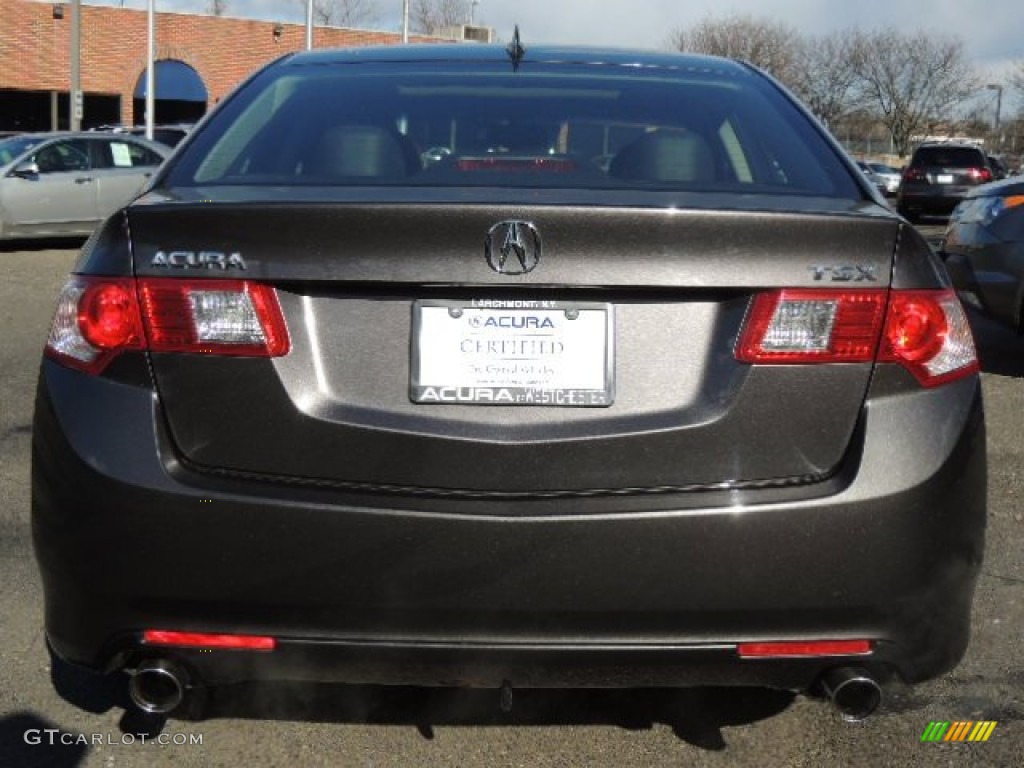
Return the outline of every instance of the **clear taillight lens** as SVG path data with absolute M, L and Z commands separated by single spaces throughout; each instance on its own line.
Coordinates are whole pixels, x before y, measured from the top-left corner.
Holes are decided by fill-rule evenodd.
M 839 291 L 819 290 L 783 290 L 758 295 L 753 302 L 736 350 L 736 358 L 745 363 L 865 362 L 875 359 L 885 307 L 886 290 Z
M 287 354 L 290 345 L 287 330 L 275 290 L 269 286 L 245 281 L 153 279 L 139 279 L 139 290 L 150 348 L 154 352 L 189 352 L 218 355 L 255 356 L 273 357 Z
M 971 331 L 960 302 L 951 290 L 911 291 L 888 291 L 884 289 L 856 290 L 782 290 L 759 294 L 753 301 L 734 353 L 739 361 L 755 364 L 786 364 L 880 362 L 895 362 L 905 366 L 923 386 L 934 386 L 978 372 L 978 361 Z
M 47 356 L 71 367 L 91 373 L 99 373 L 114 357 L 125 351 L 146 349 L 156 352 L 183 352 L 197 354 L 274 357 L 287 354 L 290 348 L 288 332 L 275 291 L 272 287 L 245 281 L 149 279 L 71 276 L 61 292 L 46 348 Z

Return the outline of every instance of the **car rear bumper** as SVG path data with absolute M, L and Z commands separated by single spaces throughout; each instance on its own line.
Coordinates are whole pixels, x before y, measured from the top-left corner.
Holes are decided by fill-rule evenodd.
M 141 644 L 143 629 L 259 634 L 278 638 L 276 651 L 175 650 L 205 682 L 267 677 L 371 683 L 549 686 L 621 686 L 737 683 L 803 688 L 844 659 L 740 660 L 738 642 L 869 638 L 874 651 L 858 663 L 894 670 L 911 682 L 950 670 L 966 649 L 974 582 L 983 551 L 986 483 L 980 385 L 975 377 L 929 392 L 907 389 L 897 368 L 879 370 L 855 445 L 829 494 L 782 502 L 695 505 L 693 499 L 565 500 L 534 508 L 521 502 L 480 514 L 464 514 L 464 502 L 371 497 L 360 500 L 321 491 L 197 475 L 178 464 L 163 432 L 159 406 L 153 392 L 71 372 L 46 361 L 40 381 L 33 446 L 33 533 L 46 596 L 46 629 L 55 651 L 67 660 L 97 669 L 134 664 L 142 655 L 168 652 Z
M 949 215 L 964 198 L 971 188 L 935 188 L 909 189 L 905 187 L 898 195 L 898 206 L 902 210 L 928 215 Z

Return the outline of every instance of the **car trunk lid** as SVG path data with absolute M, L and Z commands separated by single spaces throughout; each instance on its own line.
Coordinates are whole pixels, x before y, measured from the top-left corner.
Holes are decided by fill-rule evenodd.
M 643 492 L 808 482 L 825 477 L 837 467 L 851 442 L 871 375 L 872 363 L 758 366 L 737 362 L 733 351 L 753 294 L 769 288 L 887 287 L 899 224 L 892 217 L 845 211 L 809 214 L 763 211 L 660 210 L 629 207 L 325 203 L 320 205 L 158 203 L 132 207 L 129 217 L 138 276 L 213 278 L 236 276 L 275 285 L 292 343 L 289 355 L 272 359 L 153 353 L 152 368 L 172 438 L 183 459 L 197 467 L 259 476 L 308 480 L 355 490 L 485 496 Z M 590 323 L 574 342 L 585 349 L 578 365 L 608 384 L 603 398 L 551 405 L 536 401 L 466 402 L 455 376 L 447 393 L 418 403 L 415 376 L 429 369 L 439 387 L 461 337 L 445 332 L 446 322 L 521 323 L 525 317 L 567 324 L 573 311 Z M 536 229 L 541 261 L 522 274 L 521 251 L 532 259 L 532 229 L 523 228 L 508 242 L 510 220 Z M 485 239 L 496 231 L 492 255 L 508 245 L 505 274 L 485 252 Z M 546 329 L 520 327 L 509 332 L 521 340 Z

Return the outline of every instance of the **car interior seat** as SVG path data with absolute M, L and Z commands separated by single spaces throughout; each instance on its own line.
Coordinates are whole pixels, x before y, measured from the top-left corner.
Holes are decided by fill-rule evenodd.
M 608 170 L 610 176 L 628 180 L 659 182 L 712 182 L 716 178 L 714 159 L 706 139 L 694 132 L 654 131 L 645 134 L 624 147 L 610 162 Z
M 312 155 L 303 165 L 303 174 L 336 177 L 373 178 L 404 177 L 419 172 L 421 165 L 418 152 L 410 139 L 402 134 L 382 127 L 369 125 L 343 125 L 330 128 L 318 139 Z

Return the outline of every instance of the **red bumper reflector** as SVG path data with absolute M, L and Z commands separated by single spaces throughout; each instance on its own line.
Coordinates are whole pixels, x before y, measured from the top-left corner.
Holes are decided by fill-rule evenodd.
M 871 653 L 871 642 L 867 640 L 832 640 L 830 641 L 811 641 L 761 642 L 741 643 L 736 647 L 740 658 L 785 658 L 839 656 L 866 655 Z
M 143 642 L 148 645 L 158 645 L 182 647 L 217 649 L 255 650 L 270 651 L 276 649 L 276 641 L 275 637 L 246 635 L 198 633 L 156 630 L 145 630 L 143 634 Z

